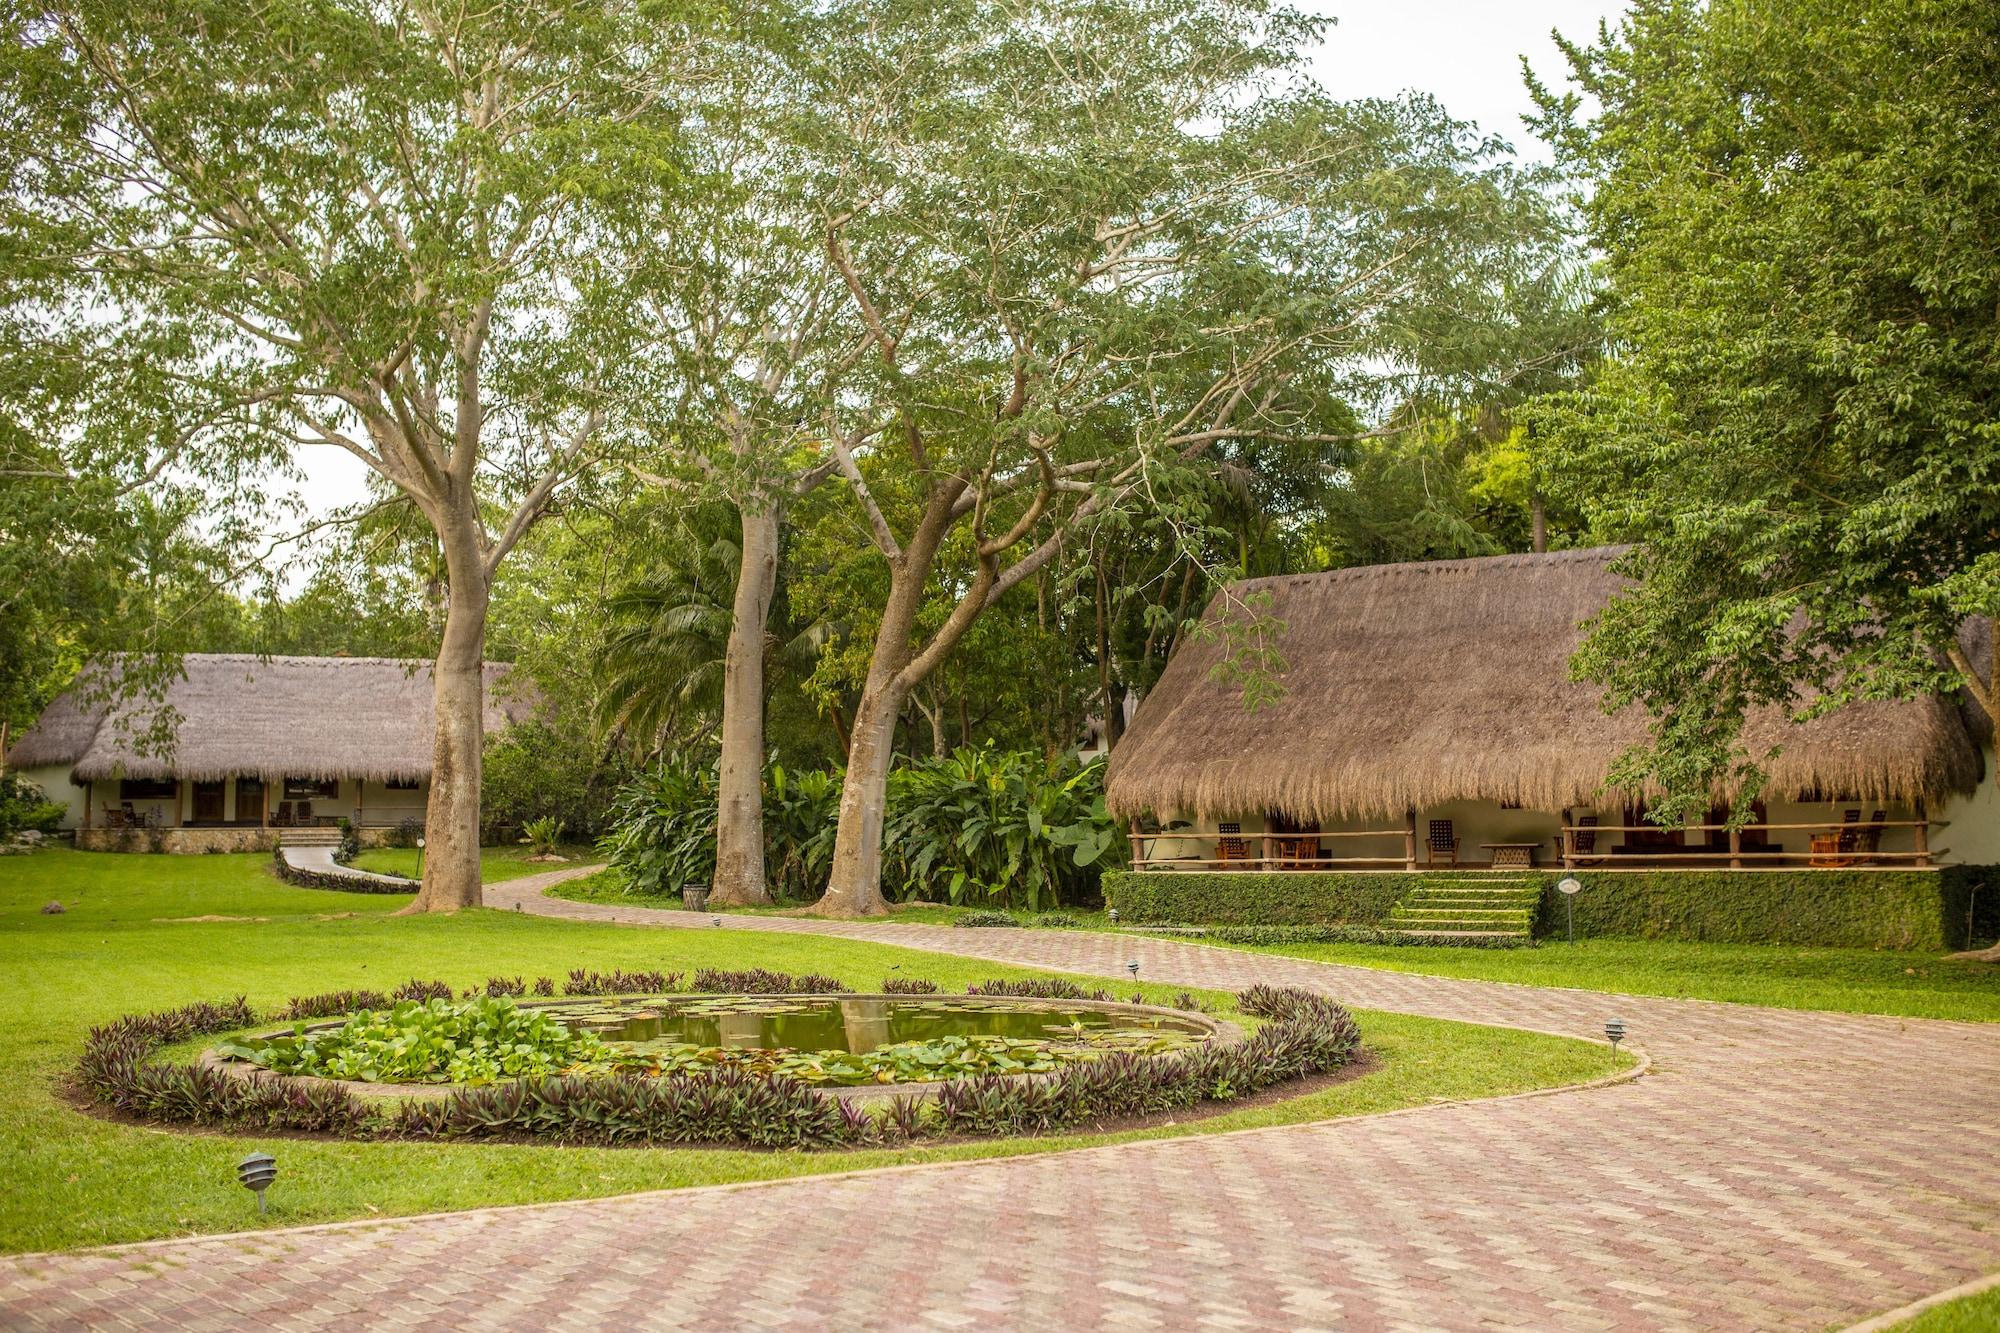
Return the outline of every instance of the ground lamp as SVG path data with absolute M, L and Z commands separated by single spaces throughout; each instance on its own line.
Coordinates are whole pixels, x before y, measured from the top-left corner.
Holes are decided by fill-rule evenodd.
M 260 1215 L 266 1211 L 265 1192 L 278 1174 L 275 1159 L 269 1154 L 253 1153 L 237 1164 L 237 1172 L 240 1184 L 256 1193 Z
M 1139 973 L 1140 965 L 1137 960 L 1132 960 L 1127 963 L 1127 969 L 1135 979 Z
M 426 839 L 420 835 L 416 840 L 416 847 L 419 854 L 417 860 L 417 875 L 420 880 L 423 875 L 424 851 L 426 844 Z
M 1568 925 L 1568 943 L 1574 945 L 1574 922 L 1573 907 L 1575 895 L 1581 890 L 1581 882 L 1572 876 L 1566 876 L 1555 885 L 1565 900 Z
M 1117 924 L 1119 920 L 1119 914 L 1116 908 L 1110 908 L 1107 913 L 1110 923 Z
M 712 918 L 712 926 L 719 927 L 722 925 L 722 919 L 719 915 Z
M 1604 1031 L 1615 1053 L 1625 1034 L 1625 1025 L 1621 1019 L 1613 1018 L 1605 1023 Z

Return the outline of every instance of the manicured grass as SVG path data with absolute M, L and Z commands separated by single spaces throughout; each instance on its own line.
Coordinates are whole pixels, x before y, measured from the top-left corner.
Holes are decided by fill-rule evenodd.
M 2000 1022 L 2000 967 L 1931 953 L 1606 939 L 1590 939 L 1571 945 L 1555 940 L 1531 949 L 1492 950 L 1431 947 L 1335 944 L 1229 946 L 1329 962 L 1416 973 L 1633 994 L 1696 998 L 1801 1009 Z
M 1932 1308 L 1912 1319 L 1897 1325 L 1894 1333 L 1987 1333 L 2000 1328 L 2000 1286 Z
M 819 1155 L 692 1149 L 613 1150 L 482 1144 L 364 1144 L 179 1133 L 110 1123 L 77 1111 L 58 1094 L 89 1027 L 120 1015 L 241 993 L 266 1013 L 294 994 L 361 986 L 385 988 L 415 975 L 467 987 L 490 975 L 559 976 L 570 966 L 678 969 L 715 965 L 829 973 L 856 987 L 877 987 L 886 976 L 926 976 L 950 990 L 987 977 L 1034 974 L 1022 969 L 824 937 L 729 931 L 647 931 L 494 912 L 400 918 L 388 915 L 403 899 L 291 888 L 272 878 L 264 855 L 172 857 L 52 851 L 0 859 L 0 968 L 11 982 L 11 1019 L 0 1031 L 0 1151 L 11 1177 L 0 1197 L 0 1250 L 18 1251 L 779 1177 L 883 1165 L 1048 1151 L 1108 1140 L 1092 1135 Z M 1120 1139 L 1304 1121 L 1527 1090 L 1599 1077 L 1619 1066 L 1603 1047 L 1544 1036 L 1394 1015 L 1358 1014 L 1377 1069 L 1326 1091 L 1184 1125 L 1111 1136 Z M 263 1220 L 232 1175 L 235 1162 L 256 1148 L 275 1152 L 281 1172 Z M 1179 987 L 1116 985 L 1164 1002 Z M 38 913 L 53 898 L 67 907 L 61 916 Z
M 557 849 L 558 854 L 568 858 L 567 862 L 532 863 L 527 860 L 532 851 L 526 844 L 484 846 L 481 851 L 482 882 L 493 883 L 564 868 L 565 864 L 572 865 L 587 864 L 598 858 L 595 849 L 587 846 L 562 846 Z M 412 848 L 378 848 L 363 851 L 353 862 L 355 868 L 415 878 L 419 873 L 419 850 Z
M 2000 1022 L 2000 967 L 1931 953 L 1589 938 L 1572 946 L 1557 939 L 1530 949 L 1493 950 L 1435 947 L 1309 943 L 1271 946 L 1226 946 L 1336 963 L 1415 973 L 1633 994 L 1695 998 L 1805 1009 Z M 558 885 L 553 894 L 583 901 L 677 907 L 679 900 L 635 895 L 626 890 L 616 871 L 609 870 Z M 945 907 L 898 907 L 894 921 L 948 925 L 968 909 Z M 1073 911 L 1083 929 L 1105 929 L 1110 925 L 1102 912 Z M 1032 928 L 1035 913 L 1016 913 L 1025 928 Z
M 619 871 L 609 867 L 594 874 L 563 882 L 550 891 L 549 895 L 578 901 L 676 910 L 684 906 L 679 895 L 644 894 L 630 888 Z M 900 924 L 927 924 L 950 925 L 969 913 L 994 909 L 926 903 L 891 904 L 891 919 Z M 802 912 L 800 903 L 767 907 L 714 907 L 709 910 L 722 914 L 781 915 Z M 1109 924 L 1103 913 L 1074 909 L 1060 909 L 1064 914 L 1076 918 L 1079 928 L 1103 928 Z M 1033 927 L 1041 913 L 1019 910 L 1012 913 L 1023 927 Z

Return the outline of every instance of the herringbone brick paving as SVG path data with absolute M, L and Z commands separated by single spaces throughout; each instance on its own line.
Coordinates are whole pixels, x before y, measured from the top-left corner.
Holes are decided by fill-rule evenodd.
M 983 1162 L 6 1260 L 0 1264 L 0 1322 L 10 1327 L 276 1328 L 999 1327 L 1458 1329 L 1813 1329 L 1839 1325 L 2000 1267 L 2000 1026 L 1819 1014 L 1452 980 L 1317 964 L 1148 938 L 733 918 L 731 927 L 816 933 L 1114 977 L 1136 958 L 1148 980 L 1235 989 L 1256 980 L 1313 986 L 1354 1005 L 1590 1036 L 1616 1013 L 1656 1062 L 1637 1084 L 1295 1127 Z M 567 917 L 703 928 L 707 918 L 543 899 L 548 875 L 488 888 L 489 903 Z

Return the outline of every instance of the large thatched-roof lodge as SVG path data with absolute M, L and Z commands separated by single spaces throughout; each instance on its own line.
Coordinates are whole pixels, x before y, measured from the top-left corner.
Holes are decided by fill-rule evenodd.
M 1267 598 L 1282 667 L 1278 701 L 1248 710 L 1241 687 L 1216 671 L 1230 640 L 1223 633 L 1187 636 L 1110 757 L 1109 806 L 1133 825 L 1137 869 L 1424 869 L 1436 866 L 1918 867 L 1953 861 L 2000 863 L 2000 804 L 1991 781 L 1991 724 L 1957 698 L 1858 703 L 1801 725 L 1776 708 L 1751 719 L 1745 739 L 1754 754 L 1777 748 L 1753 823 L 1726 830 L 1728 791 L 1701 825 L 1663 830 L 1645 818 L 1645 792 L 1610 791 L 1605 784 L 1618 757 L 1648 732 L 1639 709 L 1606 715 L 1598 686 L 1571 679 L 1568 666 L 1586 620 L 1620 589 L 1615 547 L 1567 552 L 1381 566 L 1254 580 L 1228 589 L 1207 612 L 1212 622 Z
M 429 662 L 401 659 L 189 654 L 163 694 L 119 689 L 116 661 L 89 666 L 7 753 L 7 764 L 70 809 L 64 826 L 77 829 L 83 845 L 120 846 L 164 845 L 171 850 L 253 846 L 270 841 L 245 832 L 332 826 L 343 819 L 363 828 L 391 828 L 424 818 L 433 747 L 433 686 Z M 533 701 L 510 689 L 506 663 L 486 666 L 486 728 L 495 731 L 530 712 Z M 172 720 L 173 744 L 163 750 L 144 739 L 162 713 Z

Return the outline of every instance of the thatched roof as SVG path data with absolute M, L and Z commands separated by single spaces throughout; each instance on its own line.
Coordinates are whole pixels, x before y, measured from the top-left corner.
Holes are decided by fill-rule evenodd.
M 430 662 L 402 659 L 189 654 L 182 659 L 183 672 L 158 700 L 142 692 L 121 702 L 107 685 L 116 662 L 88 668 L 11 749 L 7 761 L 15 768 L 68 764 L 79 781 L 116 777 L 213 779 L 253 773 L 274 781 L 284 777 L 419 781 L 431 775 L 433 741 L 432 674 Z M 531 713 L 535 700 L 508 687 L 508 664 L 486 664 L 486 729 L 496 730 Z M 175 745 L 170 756 L 139 755 L 133 747 L 163 706 L 177 716 Z
M 1580 625 L 1624 584 L 1609 568 L 1623 547 L 1382 566 L 1248 581 L 1219 596 L 1205 614 L 1216 624 L 1226 598 L 1270 594 L 1284 695 L 1253 712 L 1245 709 L 1242 688 L 1211 678 L 1224 653 L 1224 635 L 1185 638 L 1110 759 L 1106 788 L 1113 813 L 1202 817 L 1265 810 L 1313 821 L 1394 814 L 1460 800 L 1498 800 L 1544 810 L 1615 803 L 1603 790 L 1610 768 L 1627 747 L 1648 738 L 1647 718 L 1637 707 L 1604 715 L 1598 686 L 1570 680 L 1567 663 L 1583 635 Z M 1776 744 L 1782 752 L 1765 766 L 1772 799 L 1904 800 L 1970 791 L 1980 780 L 1980 757 L 1966 718 L 1953 700 L 1859 703 L 1801 725 L 1775 709 L 1752 715 L 1743 738 L 1754 755 Z

